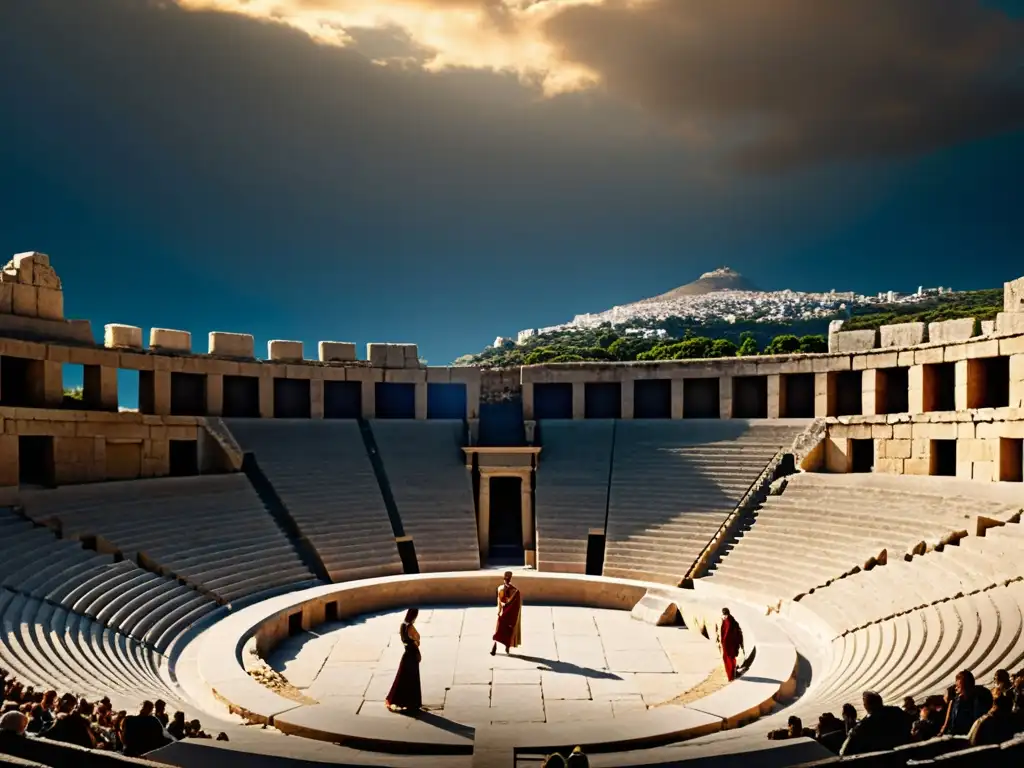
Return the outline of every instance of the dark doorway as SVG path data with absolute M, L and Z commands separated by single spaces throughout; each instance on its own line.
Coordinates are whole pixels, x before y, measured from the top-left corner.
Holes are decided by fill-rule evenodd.
M 379 419 L 415 419 L 415 384 L 409 383 L 385 382 L 377 382 L 375 386 L 375 416 Z
M 909 368 L 902 367 L 877 370 L 876 387 L 876 414 L 890 414 L 907 413 L 909 409 Z
M 874 439 L 853 439 L 850 441 L 851 447 L 851 472 L 856 473 L 871 473 L 874 469 Z
M 829 375 L 834 377 L 833 383 L 834 389 L 834 406 L 828 415 L 835 416 L 861 415 L 863 411 L 863 402 L 862 389 L 863 375 L 862 371 L 842 371 Z
M 768 389 L 766 376 L 749 376 L 747 377 L 734 377 L 733 382 L 733 418 L 761 419 L 768 418 Z
M 585 419 L 617 419 L 621 417 L 621 384 L 617 382 L 591 382 L 585 384 Z
M 338 600 L 327 602 L 325 608 L 325 623 L 333 623 L 338 621 L 339 613 L 339 609 Z
M 360 381 L 324 381 L 324 419 L 359 419 L 362 415 L 362 386 Z
M 306 379 L 292 379 L 274 378 L 274 418 L 307 419 L 311 417 L 311 388 L 310 381 Z
M 1019 483 L 1024 481 L 1024 439 L 1018 438 L 1000 438 L 999 453 L 998 481 Z
M 948 411 L 956 411 L 955 398 L 956 377 L 955 372 L 955 363 L 928 364 L 923 366 L 923 406 L 925 412 Z
M 815 373 L 802 373 L 800 374 L 784 374 L 780 376 L 781 398 L 781 418 L 815 418 Z
M 720 418 L 720 380 L 716 378 L 684 379 L 683 410 L 683 418 L 706 419 L 715 419 Z
M 1 356 L 0 361 L 0 405 L 14 407 L 30 407 L 34 405 L 32 401 L 32 388 L 30 382 L 32 360 L 7 356 Z
M 302 619 L 302 613 L 300 612 L 289 614 L 288 619 L 288 628 L 289 636 L 295 636 L 303 632 Z
M 939 476 L 957 476 L 957 441 L 953 439 L 948 440 L 932 440 L 930 444 L 930 475 Z
M 634 382 L 634 419 L 671 419 L 671 379 L 639 379 Z
M 191 476 L 199 474 L 198 449 L 198 442 L 194 440 L 169 440 L 169 471 L 171 476 Z
M 1000 408 L 1009 406 L 1009 382 L 1010 378 L 1009 357 L 1005 356 L 968 360 L 967 380 L 967 408 Z
M 206 416 L 206 376 L 201 374 L 171 372 L 170 411 L 172 415 L 193 416 Z
M 518 477 L 491 477 L 490 482 L 489 554 L 489 563 L 495 565 L 524 565 L 524 558 L 522 520 L 522 479 Z
M 588 538 L 586 560 L 586 575 L 601 576 L 603 573 L 603 566 L 605 551 L 606 534 L 597 531 L 589 533 Z
M 466 385 L 462 383 L 427 383 L 427 419 L 464 420 L 467 416 L 467 394 Z
M 540 383 L 534 385 L 534 416 L 535 420 L 552 419 L 573 419 L 573 388 L 571 383 Z
M 23 485 L 32 485 L 50 487 L 55 486 L 55 475 L 53 445 L 53 436 L 20 436 L 18 440 L 19 458 L 19 483 Z
M 236 376 L 224 375 L 223 380 L 222 412 L 225 417 L 234 418 L 260 418 L 259 378 L 251 376 Z

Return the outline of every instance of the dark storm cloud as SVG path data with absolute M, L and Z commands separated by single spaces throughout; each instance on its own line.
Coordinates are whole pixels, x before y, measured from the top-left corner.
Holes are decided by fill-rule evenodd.
M 565 60 L 580 63 L 597 72 L 608 91 L 661 116 L 685 130 L 684 135 L 714 137 L 713 146 L 725 145 L 731 161 L 747 169 L 768 170 L 826 162 L 915 154 L 1024 128 L 1024 23 L 976 0 L 777 0 L 653 0 L 641 3 L 617 1 L 570 7 L 548 19 L 544 30 Z

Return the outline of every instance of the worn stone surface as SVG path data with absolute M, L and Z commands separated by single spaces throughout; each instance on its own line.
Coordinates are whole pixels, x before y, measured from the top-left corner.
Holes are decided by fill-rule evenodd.
M 884 348 L 894 347 L 903 348 L 923 344 L 927 339 L 927 325 L 922 322 L 907 323 L 887 325 L 880 327 L 880 346 Z
M 158 350 L 163 350 L 188 353 L 191 352 L 191 333 L 186 331 L 160 328 L 152 328 L 150 331 L 150 340 L 149 345 L 151 349 Z
M 142 349 L 142 330 L 140 327 L 118 324 L 108 324 L 104 326 L 104 346 L 114 348 Z
M 979 329 L 977 318 L 963 318 L 961 319 L 929 323 L 928 328 L 928 338 L 930 343 L 944 343 L 964 341 L 978 334 Z
M 254 337 L 250 334 L 246 334 L 226 332 L 210 332 L 208 339 L 208 353 L 211 355 L 236 358 L 254 358 Z
M 837 353 L 856 352 L 872 350 L 877 346 L 878 330 L 856 330 L 854 331 L 840 331 L 829 336 L 829 353 Z
M 320 341 L 318 345 L 319 360 L 323 362 L 351 362 L 356 361 L 356 344 L 350 342 Z
M 303 358 L 303 343 L 299 341 L 272 340 L 268 342 L 268 359 L 274 361 L 301 361 Z
M 422 636 L 420 673 L 425 707 L 454 722 L 474 726 L 496 723 L 556 723 L 574 719 L 611 718 L 677 700 L 721 665 L 714 643 L 680 627 L 656 627 L 632 620 L 629 612 L 560 606 L 530 605 L 528 596 L 523 615 L 523 646 L 507 657 L 501 647 L 496 657 L 488 655 L 496 612 L 490 607 L 422 609 L 416 625 Z M 364 717 L 388 716 L 383 703 L 393 681 L 402 653 L 397 631 L 402 613 L 389 612 L 316 628 L 315 634 L 306 633 L 282 642 L 267 661 L 297 694 L 322 702 L 339 702 Z
M 1004 312 L 1011 313 L 1024 313 L 1024 276 L 1023 277 L 1004 283 Z

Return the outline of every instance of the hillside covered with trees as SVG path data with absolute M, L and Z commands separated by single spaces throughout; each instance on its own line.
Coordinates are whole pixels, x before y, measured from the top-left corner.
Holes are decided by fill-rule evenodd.
M 669 318 L 656 324 L 612 326 L 609 322 L 593 329 L 571 328 L 531 337 L 518 344 L 512 342 L 459 358 L 454 365 L 496 367 L 566 362 L 607 361 L 648 361 L 827 352 L 827 327 L 831 319 L 845 319 L 844 330 L 872 329 L 887 324 L 910 322 L 931 322 L 968 317 L 991 321 L 1002 308 L 1002 288 L 948 294 L 915 304 L 881 304 L 856 308 L 851 316 L 799 321 L 787 324 L 747 322 L 707 325 L 681 318 Z M 644 335 L 657 330 L 664 330 L 667 338 L 650 338 Z

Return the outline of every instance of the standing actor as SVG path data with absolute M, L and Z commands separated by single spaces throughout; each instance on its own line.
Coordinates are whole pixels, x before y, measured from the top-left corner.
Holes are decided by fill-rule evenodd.
M 719 631 L 717 641 L 722 654 L 726 674 L 729 681 L 734 680 L 736 675 L 737 659 L 740 651 L 744 649 L 743 634 L 738 622 L 732 617 L 728 608 L 722 608 L 723 617 Z
M 404 647 L 403 655 L 392 686 L 386 698 L 386 706 L 390 711 L 407 714 L 416 714 L 422 707 L 422 698 L 419 668 L 421 657 L 419 646 L 420 636 L 414 625 L 419 611 L 413 608 L 408 610 L 404 620 L 400 627 L 400 639 Z
M 507 655 L 513 647 L 521 646 L 521 623 L 522 601 L 521 592 L 511 582 L 513 573 L 509 571 L 504 573 L 504 583 L 497 589 L 497 600 L 498 614 L 496 628 L 493 638 L 494 642 L 490 654 L 495 655 L 498 643 L 504 644 Z

